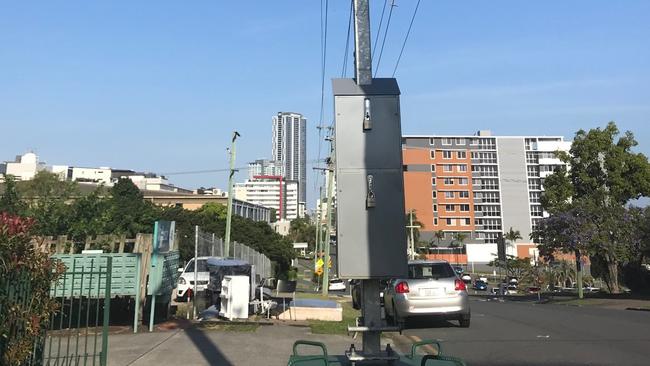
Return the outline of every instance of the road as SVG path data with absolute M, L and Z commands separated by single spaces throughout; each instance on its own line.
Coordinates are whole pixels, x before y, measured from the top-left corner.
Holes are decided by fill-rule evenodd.
M 410 339 L 440 339 L 443 343 L 443 353 L 463 358 L 469 366 L 550 365 L 650 365 L 650 312 L 642 312 L 532 303 L 487 301 L 483 299 L 471 299 L 472 323 L 469 329 L 459 328 L 456 322 L 411 322 L 410 326 L 417 327 L 404 332 Z

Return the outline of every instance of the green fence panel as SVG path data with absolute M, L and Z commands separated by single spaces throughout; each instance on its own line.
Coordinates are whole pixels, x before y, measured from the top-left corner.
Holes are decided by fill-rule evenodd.
M 136 296 L 138 287 L 138 281 L 139 277 L 138 270 L 138 265 L 141 260 L 141 254 L 137 253 L 109 253 L 105 254 L 83 254 L 55 255 L 52 257 L 63 262 L 67 268 L 66 272 L 70 272 L 73 268 L 77 271 L 84 271 L 92 266 L 105 267 L 109 257 L 112 263 L 110 288 L 111 290 L 111 297 L 120 296 Z M 90 293 L 92 297 L 101 292 L 103 288 L 99 288 L 98 274 L 93 274 L 91 277 L 84 280 L 79 276 L 60 284 L 55 288 L 51 288 L 51 296 L 55 297 L 68 296 L 86 296 Z M 92 288 L 87 288 L 87 286 L 92 286 Z
M 152 258 L 149 276 L 147 295 L 154 295 L 158 296 L 171 294 L 176 287 L 179 275 L 178 270 L 180 257 L 178 251 L 172 251 L 164 253 L 157 253 L 153 255 L 156 256 L 155 260 Z

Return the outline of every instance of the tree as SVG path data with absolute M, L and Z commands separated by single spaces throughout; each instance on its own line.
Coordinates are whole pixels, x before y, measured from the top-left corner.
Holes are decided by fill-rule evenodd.
M 529 271 L 531 267 L 530 260 L 527 258 L 521 258 L 511 255 L 507 255 L 505 261 L 500 260 L 496 259 L 488 263 L 488 265 L 497 268 L 501 268 L 505 270 L 507 276 L 520 278 Z
M 299 242 L 307 242 L 310 249 L 314 249 L 315 245 L 316 230 L 316 226 L 312 223 L 310 217 L 304 217 L 295 219 L 290 222 L 290 227 L 288 237 L 289 240 L 294 243 Z
M 466 233 L 461 232 L 457 232 L 453 234 L 453 238 L 454 242 L 449 246 L 458 246 L 462 247 L 464 242 L 468 236 Z
M 598 128 L 587 131 L 579 130 L 576 134 L 569 153 L 558 153 L 560 159 L 569 165 L 570 169 L 559 169 L 544 180 L 544 192 L 541 199 L 544 209 L 550 213 L 551 217 L 542 219 L 535 235 L 543 240 L 541 251 L 548 253 L 553 248 L 565 251 L 573 251 L 576 255 L 576 265 L 580 266 L 581 256 L 586 253 L 590 255 L 593 262 L 602 262 L 607 269 L 606 282 L 611 291 L 616 293 L 620 291 L 618 280 L 619 264 L 633 256 L 633 248 L 628 243 L 634 236 L 632 214 L 625 206 L 629 200 L 650 194 L 650 165 L 646 156 L 631 150 L 638 144 L 629 130 L 619 137 L 619 131 L 614 122 L 610 122 L 604 129 Z M 563 216 L 572 220 L 570 233 L 560 231 L 562 223 L 552 221 L 553 216 Z M 539 228 L 544 226 L 550 232 L 545 232 Z
M 110 189 L 109 210 L 110 219 L 109 222 L 109 229 L 111 233 L 119 234 L 134 235 L 138 233 L 148 233 L 152 232 L 156 214 L 155 206 L 150 202 L 144 201 L 143 195 L 138 187 L 129 178 L 122 178 Z
M 414 209 L 412 211 L 405 213 L 405 226 L 411 226 L 411 219 L 413 226 L 417 226 L 421 227 L 424 225 L 417 219 L 417 215 Z M 419 228 L 416 227 L 412 229 L 413 231 L 413 240 L 414 242 L 413 245 L 415 249 L 420 242 L 420 233 Z M 409 227 L 407 230 L 407 242 L 410 242 L 411 238 L 410 233 L 411 235 L 411 230 Z
M 504 238 L 512 243 L 516 243 L 517 240 L 519 240 L 523 239 L 520 233 L 520 231 L 516 230 L 514 230 L 511 226 L 509 230 L 504 236 Z
M 15 178 L 11 175 L 6 175 L 5 178 L 4 191 L 0 199 L 0 213 L 3 212 L 14 215 L 19 215 L 24 214 L 25 209 L 25 205 L 21 198 L 17 188 Z
M 437 245 L 440 246 L 440 244 L 441 240 L 445 238 L 445 233 L 443 230 L 439 230 L 434 233 L 435 238 L 437 241 Z
M 39 171 L 32 180 L 25 182 L 21 187 L 21 195 L 27 206 L 26 215 L 34 219 L 35 223 L 33 233 L 37 235 L 67 235 L 70 224 L 72 213 L 69 203 L 71 199 L 78 197 L 79 193 L 76 183 L 59 180 L 59 176 L 55 174 L 45 171 Z
M 109 212 L 109 201 L 104 197 L 105 193 L 104 187 L 100 186 L 90 194 L 76 199 L 71 205 L 71 209 L 69 233 L 76 242 L 85 240 L 87 237 L 91 237 L 108 233 L 108 228 L 110 219 Z

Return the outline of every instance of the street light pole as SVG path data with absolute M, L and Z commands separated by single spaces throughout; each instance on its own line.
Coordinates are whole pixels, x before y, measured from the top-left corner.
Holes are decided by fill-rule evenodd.
M 227 258 L 230 256 L 230 245 L 231 229 L 232 213 L 233 191 L 233 182 L 235 170 L 236 140 L 241 135 L 236 131 L 234 131 L 231 143 L 230 154 L 230 171 L 228 187 L 228 196 L 226 225 L 225 238 L 225 244 L 224 257 Z

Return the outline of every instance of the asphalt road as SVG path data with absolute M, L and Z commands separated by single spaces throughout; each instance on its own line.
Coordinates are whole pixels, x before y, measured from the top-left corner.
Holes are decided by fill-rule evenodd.
M 650 365 L 650 312 L 643 312 L 543 304 L 490 301 L 473 299 L 471 303 L 472 318 L 470 329 L 459 328 L 456 322 L 433 322 L 413 321 L 408 325 L 417 329 L 408 329 L 404 334 L 413 339 L 438 339 L 442 341 L 443 353 L 464 359 L 469 366 L 544 365 Z

